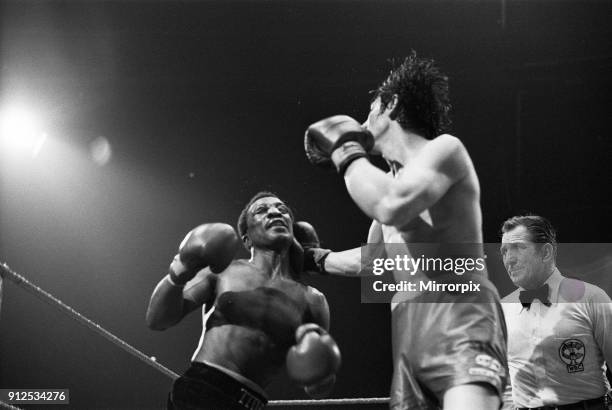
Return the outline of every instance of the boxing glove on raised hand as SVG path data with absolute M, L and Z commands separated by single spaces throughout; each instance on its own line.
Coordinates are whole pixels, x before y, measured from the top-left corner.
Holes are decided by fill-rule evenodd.
M 303 386 L 312 386 L 337 373 L 341 363 L 341 355 L 338 347 L 333 338 L 321 327 L 313 323 L 307 323 L 299 327 L 296 331 L 296 345 L 290 348 L 286 357 L 286 365 L 288 374 L 294 381 Z
M 309 126 L 305 134 L 305 138 L 304 142 L 306 155 L 309 161 L 314 165 L 328 167 L 334 164 L 339 173 L 343 174 L 351 163 L 356 159 L 367 156 L 367 152 L 371 150 L 374 144 L 374 138 L 370 132 L 362 128 L 358 122 L 349 116 L 343 115 L 336 115 L 317 122 Z M 341 150 L 340 151 L 332 157 L 332 153 L 337 150 Z
M 296 240 L 300 243 L 303 248 L 303 272 L 314 272 L 322 274 L 327 274 L 325 267 L 325 260 L 332 250 L 321 248 L 320 241 L 315 228 L 307 222 L 299 221 L 294 224 L 293 230 Z
M 181 243 L 179 247 L 179 260 L 185 269 L 173 269 L 171 264 L 170 276 L 174 284 L 183 285 L 193 278 L 198 271 L 208 266 L 213 273 L 221 273 L 231 262 L 239 248 L 240 242 L 234 228 L 230 225 L 222 223 L 209 223 L 200 225 L 190 231 Z

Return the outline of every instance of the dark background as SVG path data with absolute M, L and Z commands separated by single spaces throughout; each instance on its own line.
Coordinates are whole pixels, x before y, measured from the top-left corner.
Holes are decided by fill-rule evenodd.
M 369 91 L 377 87 L 391 68 L 390 59 L 399 60 L 415 48 L 420 56 L 433 57 L 450 78 L 454 125 L 452 132 L 466 143 L 481 179 L 485 241 L 496 242 L 500 223 L 509 216 L 529 210 L 551 218 L 562 242 L 610 242 L 611 141 L 609 131 L 612 54 L 612 1 L 483 1 L 253 1 L 113 2 L 5 1 L 0 4 L 0 104 L 25 103 L 42 113 L 49 139 L 37 158 L 0 155 L 0 259 L 61 300 L 176 372 L 183 372 L 200 336 L 200 316 L 196 313 L 165 333 L 147 330 L 143 315 L 152 289 L 164 273 L 183 235 L 194 226 L 211 220 L 234 223 L 245 201 L 260 189 L 272 189 L 293 206 L 299 217 L 315 224 L 326 246 L 337 250 L 357 246 L 365 239 L 370 221 L 353 205 L 339 176 L 310 167 L 303 154 L 302 137 L 307 125 L 325 116 L 344 113 L 363 121 L 369 109 Z M 0 329 L 0 388 L 70 388 L 71 408 L 162 408 L 171 380 L 6 279 Z M 309 279 L 329 297 L 333 331 L 345 359 L 333 397 L 387 397 L 391 373 L 389 306 L 360 304 L 359 281 L 342 278 Z M 114 149 L 112 159 L 102 167 L 90 158 L 90 143 L 103 135 Z M 271 399 L 305 398 L 300 390 L 281 379 L 270 388 Z M 501 281 L 500 294 L 509 293 L 508 283 Z

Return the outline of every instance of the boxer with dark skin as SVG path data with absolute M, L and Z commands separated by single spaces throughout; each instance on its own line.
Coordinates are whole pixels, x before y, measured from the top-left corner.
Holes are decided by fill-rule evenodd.
M 293 214 L 287 205 L 272 193 L 262 192 L 251 199 L 240 216 L 238 228 L 243 243 L 251 253 L 251 259 L 231 260 L 238 241 L 232 228 L 224 224 L 209 224 L 198 227 L 186 237 L 170 266 L 170 274 L 160 281 L 152 294 L 146 317 L 148 326 L 155 330 L 163 330 L 176 325 L 184 316 L 204 305 L 207 318 L 201 341 L 192 359 L 192 367 L 175 382 L 169 403 L 171 408 L 261 409 L 267 401 L 265 389 L 275 376 L 286 372 L 313 397 L 325 396 L 333 386 L 340 359 L 338 348 L 329 334 L 329 309 L 325 296 L 317 290 L 300 282 L 299 275 L 291 261 L 292 249 L 295 245 Z

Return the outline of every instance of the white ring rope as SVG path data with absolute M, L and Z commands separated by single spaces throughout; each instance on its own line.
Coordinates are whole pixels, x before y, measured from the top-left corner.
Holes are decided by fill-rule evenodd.
M 179 375 L 111 333 L 96 323 L 81 314 L 51 294 L 37 286 L 21 275 L 15 272 L 5 263 L 0 263 L 0 271 L 6 275 L 10 280 L 44 301 L 58 307 L 67 314 L 71 318 L 94 331 L 135 357 L 158 370 L 174 380 L 178 378 Z M 387 396 L 386 398 L 360 398 L 338 399 L 306 400 L 272 400 L 267 404 L 272 407 L 277 406 L 300 406 L 339 405 L 362 404 L 382 404 L 390 402 Z M 0 401 L 0 408 L 7 408 L 11 410 L 20 410 L 19 408 Z
M 64 311 L 68 316 L 97 333 L 137 358 L 155 368 L 173 379 L 179 378 L 179 375 L 156 361 L 111 333 L 96 323 L 81 314 L 54 296 L 32 283 L 21 275 L 15 272 L 5 263 L 0 263 L 0 270 L 6 274 L 9 279 L 37 297 L 42 296 L 41 300 L 48 302 Z
M 308 400 L 273 400 L 268 403 L 269 406 L 312 406 L 335 405 L 369 404 L 385 404 L 389 402 L 389 397 L 383 398 L 360 398 L 330 399 Z
M 22 410 L 21 408 L 14 406 L 10 404 L 6 403 L 1 400 L 0 401 L 0 408 L 4 409 L 15 410 Z

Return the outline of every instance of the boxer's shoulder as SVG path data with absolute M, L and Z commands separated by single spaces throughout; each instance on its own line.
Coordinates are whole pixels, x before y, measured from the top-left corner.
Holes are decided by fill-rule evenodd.
M 315 288 L 311 286 L 305 286 L 305 294 L 308 300 L 317 304 L 319 304 L 326 300 L 325 296 L 322 292 Z
M 448 144 L 453 144 L 456 146 L 462 146 L 463 148 L 463 144 L 460 139 L 450 134 L 446 133 L 445 134 L 441 134 L 435 138 L 429 141 L 432 142 Z
M 240 259 L 236 259 L 232 261 L 228 267 L 228 269 L 230 268 L 234 268 L 239 267 L 237 268 L 244 267 L 253 267 L 252 263 L 247 259 L 242 258 Z
M 260 270 L 247 259 L 234 259 L 230 264 L 225 270 L 222 274 L 232 275 L 237 274 L 241 274 L 255 272 Z
M 449 134 L 443 134 L 427 142 L 424 148 L 420 153 L 421 161 L 428 163 L 442 171 L 448 174 L 457 174 L 464 175 L 469 169 L 474 168 L 466 147 L 460 139 Z
M 426 150 L 434 150 L 442 154 L 450 155 L 456 153 L 462 152 L 466 149 L 460 139 L 452 135 L 448 134 L 442 134 L 433 139 L 428 141 L 426 145 Z

